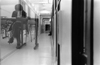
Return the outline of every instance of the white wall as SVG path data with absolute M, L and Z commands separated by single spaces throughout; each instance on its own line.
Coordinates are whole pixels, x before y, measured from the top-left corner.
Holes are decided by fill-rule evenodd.
M 19 3 L 19 0 L 1 0 L 0 3 L 2 5 L 14 5 Z
M 19 3 L 19 0 L 1 0 L 0 5 L 1 3 L 1 16 L 5 16 L 10 17 L 12 16 L 12 13 L 15 9 L 15 5 Z
M 35 18 L 35 14 L 31 9 L 30 11 L 31 13 L 30 14 L 31 18 Z
M 71 8 L 72 0 L 61 0 L 61 11 L 58 13 L 60 14 L 59 17 L 59 34 L 60 32 L 59 37 L 59 42 L 61 45 L 61 65 L 71 65 Z
M 5 16 L 10 17 L 12 16 L 12 13 L 15 9 L 15 5 L 2 5 L 1 8 L 1 16 Z
M 100 0 L 94 0 L 94 65 L 100 65 Z

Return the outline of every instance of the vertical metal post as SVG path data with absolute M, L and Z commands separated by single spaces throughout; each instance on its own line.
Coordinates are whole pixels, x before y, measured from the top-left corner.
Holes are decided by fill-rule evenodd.
M 37 45 L 33 48 L 36 49 L 38 46 L 38 19 L 36 17 L 35 21 L 36 25 L 35 23 L 35 31 L 36 35 L 35 33 L 36 40 L 35 38 L 35 45 Z
M 35 24 L 36 28 L 35 26 L 36 30 L 35 28 L 36 35 L 35 33 L 36 37 L 35 44 L 37 44 L 37 20 L 35 18 L 36 26 Z

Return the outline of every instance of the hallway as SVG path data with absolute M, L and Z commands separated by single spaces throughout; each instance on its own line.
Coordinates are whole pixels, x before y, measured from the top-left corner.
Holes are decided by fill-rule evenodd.
M 51 42 L 50 37 L 46 34 L 41 34 L 38 39 L 39 43 L 38 41 L 39 45 L 39 48 L 36 50 L 33 49 L 34 45 L 35 47 L 34 41 L 32 42 L 29 41 L 26 46 L 25 46 L 21 49 L 14 49 L 16 48 L 13 48 L 17 46 L 13 44 L 9 45 L 7 43 L 5 48 L 9 47 L 10 45 L 11 47 L 6 51 L 11 52 L 13 53 L 8 53 L 8 57 L 7 55 L 6 58 L 5 58 L 1 61 L 1 65 L 54 65 L 52 64 L 53 60 L 52 62 L 52 56 L 51 51 L 52 53 L 51 48 Z M 5 54 L 5 51 L 2 52 Z M 12 46 L 12 49 L 9 49 L 11 48 Z M 3 55 L 2 53 L 1 56 Z M 3 48 L 3 45 L 2 46 Z

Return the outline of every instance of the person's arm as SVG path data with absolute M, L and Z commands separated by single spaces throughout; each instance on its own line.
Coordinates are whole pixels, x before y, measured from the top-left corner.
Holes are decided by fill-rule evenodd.
M 13 11 L 12 14 L 12 18 L 16 18 L 17 16 L 17 15 L 16 11 Z M 12 20 L 12 24 L 17 20 L 14 20 L 16 19 Z
M 26 18 L 27 16 L 27 14 L 24 10 L 22 13 L 22 17 Z
M 17 15 L 15 11 L 14 12 L 13 10 L 12 17 L 17 17 Z

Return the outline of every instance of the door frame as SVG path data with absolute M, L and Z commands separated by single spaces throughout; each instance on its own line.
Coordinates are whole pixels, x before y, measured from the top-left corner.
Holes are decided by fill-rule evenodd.
M 88 3 L 89 5 L 90 3 L 90 5 L 86 7 L 90 7 L 90 11 L 88 13 L 90 14 L 87 16 L 91 18 L 88 18 L 86 24 L 84 24 L 84 0 L 72 0 L 72 65 L 78 65 L 79 62 L 80 61 L 75 59 L 77 58 L 78 60 L 79 57 L 79 52 L 82 52 L 84 47 L 83 48 L 84 40 L 83 42 L 84 38 L 84 33 L 88 36 L 85 37 L 85 44 L 89 44 L 85 46 L 88 48 L 86 49 L 87 51 L 86 50 L 88 57 L 89 55 L 89 59 L 87 56 L 87 64 L 89 65 L 93 65 L 93 7 L 94 3 L 93 5 L 93 0 L 89 0 Z M 87 30 L 89 30 L 89 34 L 87 31 L 84 32 L 84 25 L 85 25 Z

